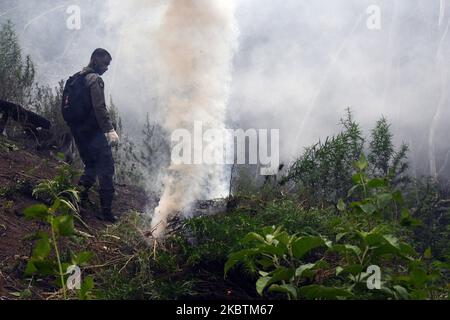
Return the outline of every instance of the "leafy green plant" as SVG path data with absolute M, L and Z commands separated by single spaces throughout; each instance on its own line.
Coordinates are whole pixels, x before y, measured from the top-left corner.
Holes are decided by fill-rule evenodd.
M 0 83 L 2 84 L 0 87 L 0 99 L 10 101 L 22 105 L 28 102 L 31 96 L 32 87 L 35 76 L 35 68 L 30 56 L 23 57 L 19 42 L 12 23 L 9 20 L 0 27 Z
M 36 233 L 37 240 L 34 246 L 32 255 L 28 262 L 25 271 L 25 275 L 32 275 L 37 274 L 45 276 L 55 276 L 58 278 L 57 283 L 62 287 L 64 299 L 67 299 L 66 277 L 68 266 L 73 265 L 80 266 L 88 262 L 92 256 L 92 252 L 86 252 L 74 253 L 70 261 L 63 261 L 59 244 L 62 238 L 71 238 L 75 233 L 73 214 L 77 212 L 76 207 L 69 201 L 63 197 L 57 196 L 52 205 L 49 207 L 43 204 L 39 204 L 31 206 L 25 209 L 24 213 L 26 218 L 39 220 L 48 224 L 50 232 L 40 231 Z M 93 282 L 92 278 L 86 277 L 79 292 L 79 298 L 86 298 L 90 296 L 90 292 L 93 287 Z M 59 194 L 69 195 L 73 199 L 78 201 L 78 193 L 74 190 L 65 190 Z
M 355 168 L 352 164 L 360 159 L 366 148 L 366 141 L 360 126 L 353 118 L 351 111 L 347 109 L 346 117 L 341 120 L 342 132 L 310 147 L 305 149 L 304 153 L 297 159 L 289 169 L 287 176 L 283 179 L 283 183 L 290 181 L 296 184 L 299 190 L 301 197 L 307 199 L 310 206 L 317 206 L 335 203 L 341 198 L 345 198 L 347 192 L 353 184 L 352 177 L 355 173 Z M 385 118 L 381 118 L 372 131 L 371 138 L 369 142 L 366 173 L 369 178 L 378 178 L 383 179 L 388 176 L 393 186 L 404 184 L 409 181 L 406 172 L 408 168 L 407 156 L 408 148 L 407 144 L 402 144 L 399 150 L 395 149 L 389 123 Z
M 410 226 L 420 224 L 417 220 L 411 216 L 408 209 L 403 208 L 404 202 L 402 193 L 391 186 L 392 176 L 370 178 L 367 172 L 369 164 L 364 155 L 353 165 L 355 172 L 352 177 L 353 187 L 348 191 L 346 201 L 339 199 L 337 206 L 341 216 L 340 222 L 335 225 L 336 234 L 334 243 L 321 235 L 291 235 L 279 227 L 264 228 L 261 233 L 250 232 L 243 240 L 245 249 L 232 253 L 224 267 L 225 275 L 237 264 L 241 264 L 254 273 L 259 275 L 256 285 L 257 294 L 263 295 L 278 292 L 286 294 L 289 299 L 335 299 L 365 297 L 406 299 L 411 298 L 428 298 L 437 290 L 444 287 L 444 270 L 447 265 L 438 261 L 431 264 L 424 263 L 412 246 L 395 236 L 403 226 Z M 367 282 L 370 276 L 368 271 L 370 266 L 376 266 L 383 271 L 383 282 L 378 291 L 370 291 Z
M 324 259 L 320 259 L 313 263 L 302 263 L 303 258 L 312 252 L 312 251 L 321 247 L 327 247 L 331 248 L 331 242 L 322 237 L 314 236 L 302 236 L 290 235 L 279 227 L 268 227 L 263 230 L 261 234 L 253 232 L 248 234 L 243 241 L 251 246 L 247 248 L 231 254 L 224 268 L 225 276 L 237 263 L 242 263 L 259 274 L 259 278 L 256 283 L 256 289 L 259 295 L 263 295 L 265 290 L 269 292 L 280 292 L 286 294 L 289 299 L 296 299 L 302 296 L 306 297 L 323 293 L 329 297 L 346 297 L 351 296 L 351 293 L 344 289 L 334 288 L 321 288 L 301 285 L 304 280 L 312 279 L 318 271 L 330 266 Z
M 380 177 L 370 178 L 367 172 L 369 164 L 363 154 L 361 157 L 354 165 L 356 173 L 352 176 L 353 186 L 347 193 L 347 199 L 353 200 L 348 207 L 343 199 L 339 199 L 337 206 L 338 210 L 342 212 L 348 209 L 354 213 L 363 213 L 369 216 L 367 220 L 372 220 L 371 217 L 378 218 L 378 222 L 382 218 L 390 218 L 394 220 L 399 220 L 401 211 L 401 217 L 406 220 L 410 216 L 409 211 L 405 208 L 401 209 L 404 202 L 402 194 L 399 190 L 392 188 L 389 177 L 378 178 Z
M 384 177 L 388 176 L 392 179 L 392 183 L 396 185 L 403 183 L 410 182 L 406 172 L 409 167 L 407 160 L 407 154 L 410 148 L 404 143 L 401 145 L 398 151 L 395 149 L 393 141 L 393 135 L 390 131 L 390 125 L 385 117 L 382 117 L 377 123 L 371 134 L 371 140 L 369 146 L 368 160 L 371 165 L 370 170 L 372 177 Z
M 225 275 L 239 263 L 260 276 L 256 282 L 256 290 L 261 296 L 272 293 L 285 293 L 289 299 L 338 299 L 364 297 L 378 297 L 402 299 L 415 298 L 427 299 L 435 291 L 443 287 L 442 277 L 444 271 L 448 266 L 438 262 L 434 262 L 431 269 L 424 268 L 423 262 L 412 247 L 379 227 L 367 232 L 355 230 L 351 233 L 338 235 L 335 243 L 319 236 L 303 236 L 291 235 L 279 228 L 267 227 L 260 233 L 249 233 L 243 241 L 248 247 L 231 254 L 224 268 Z M 370 290 L 366 284 L 370 275 L 367 271 L 370 266 L 380 266 L 383 273 L 383 281 L 380 290 Z M 347 242 L 341 242 L 344 237 Z
M 50 180 L 46 180 L 40 183 L 34 188 L 33 192 L 33 196 L 39 199 L 48 203 L 52 203 L 55 199 L 63 197 L 68 198 L 71 202 L 71 203 L 75 204 L 79 201 L 73 197 L 74 193 L 72 192 L 66 192 L 69 190 L 74 190 L 75 188 L 73 182 L 75 178 L 79 175 L 79 172 L 66 163 L 62 163 L 58 168 L 58 174 L 54 178 Z
M 382 227 L 377 227 L 368 232 L 358 230 L 354 230 L 347 234 L 337 234 L 337 241 L 330 250 L 339 253 L 341 257 L 339 264 L 336 268 L 336 276 L 341 277 L 344 282 L 348 283 L 348 289 L 358 293 L 363 296 L 365 290 L 367 293 L 367 278 L 371 275 L 366 272 L 370 266 L 377 266 L 382 267 L 383 277 L 384 281 L 380 289 L 396 298 L 407 298 L 408 296 L 406 289 L 391 281 L 392 276 L 400 274 L 408 264 L 416 260 L 417 254 L 413 248 L 408 244 L 399 240 Z M 337 243 L 343 238 L 347 239 L 347 243 Z
M 7 153 L 20 150 L 19 149 L 19 147 L 14 144 L 11 143 L 6 141 L 3 141 L 2 137 L 0 140 L 0 151 Z
M 290 168 L 287 176 L 282 182 L 292 181 L 297 184 L 303 197 L 307 198 L 312 205 L 321 204 L 321 202 L 335 202 L 344 195 L 351 185 L 351 178 L 352 168 L 351 164 L 359 158 L 364 146 L 364 140 L 360 126 L 354 120 L 351 112 L 348 108 L 345 118 L 340 120 L 344 130 L 337 135 L 327 138 L 324 143 L 320 141 L 312 147 L 306 148 L 302 155 Z

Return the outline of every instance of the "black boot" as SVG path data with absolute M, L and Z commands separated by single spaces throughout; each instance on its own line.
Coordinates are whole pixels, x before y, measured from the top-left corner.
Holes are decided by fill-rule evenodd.
M 89 191 L 91 187 L 92 186 L 87 186 L 80 184 L 79 183 L 78 187 L 80 191 L 80 202 L 82 207 L 86 209 L 91 209 L 95 210 L 95 208 L 96 206 L 94 202 L 89 199 Z
M 114 195 L 114 191 L 107 190 L 109 191 L 100 191 L 99 193 L 100 197 L 101 211 L 101 219 L 109 222 L 113 223 L 117 222 L 117 217 L 112 214 L 112 209 L 111 211 L 113 197 Z

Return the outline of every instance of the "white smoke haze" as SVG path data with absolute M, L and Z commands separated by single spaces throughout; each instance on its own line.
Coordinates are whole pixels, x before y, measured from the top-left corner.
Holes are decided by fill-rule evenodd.
M 167 2 L 167 9 L 162 23 L 156 36 L 156 40 L 159 50 L 157 57 L 159 64 L 159 90 L 160 102 L 165 111 L 163 126 L 169 133 L 180 128 L 189 129 L 194 136 L 194 123 L 200 120 L 206 129 L 225 130 L 225 118 L 231 80 L 231 64 L 237 41 L 237 31 L 234 20 L 233 1 L 188 0 L 180 1 L 173 0 Z M 167 177 L 163 183 L 165 187 L 159 205 L 155 210 L 152 226 L 155 229 L 153 235 L 159 238 L 163 233 L 169 216 L 181 212 L 187 212 L 195 200 L 213 197 L 219 192 L 224 180 L 224 169 L 216 166 L 199 164 L 203 162 L 199 160 L 197 165 L 180 164 L 171 166 Z M 197 140 L 193 142 L 193 154 L 199 153 L 202 146 Z
M 282 0 L 236 0 L 234 10 L 235 26 L 230 1 L 209 0 L 94 1 L 4 0 L 0 2 L 0 24 L 10 18 L 15 24 L 25 52 L 31 54 L 38 67 L 39 80 L 52 85 L 74 73 L 87 63 L 90 53 L 97 47 L 106 47 L 113 54 L 113 64 L 105 77 L 106 88 L 120 110 L 127 129 L 137 137 L 146 114 L 150 114 L 151 120 L 162 125 L 168 130 L 179 127 L 191 129 L 194 120 L 204 120 L 212 127 L 280 129 L 280 160 L 288 164 L 302 152 L 302 148 L 339 131 L 338 121 L 349 106 L 367 134 L 377 119 L 383 115 L 391 122 L 397 145 L 403 141 L 410 143 L 413 173 L 431 175 L 438 173 L 447 178 L 450 172 L 448 136 L 449 110 L 450 4 L 448 0 Z M 171 212 L 188 205 L 195 197 L 205 197 L 212 190 L 202 183 L 209 174 L 196 167 L 184 168 L 171 168 L 187 178 L 179 183 L 187 197 L 172 207 L 166 201 L 162 212 Z M 67 31 L 65 6 L 78 5 L 81 9 L 82 29 Z M 381 30 L 369 30 L 366 24 L 369 17 L 365 10 L 372 5 L 380 6 Z M 236 29 L 239 30 L 239 45 L 230 70 L 229 60 L 235 49 Z M 165 182 L 165 186 L 177 184 L 176 174 L 171 174 Z M 175 194 L 167 188 L 163 200 Z M 191 185 L 187 181 L 199 181 Z

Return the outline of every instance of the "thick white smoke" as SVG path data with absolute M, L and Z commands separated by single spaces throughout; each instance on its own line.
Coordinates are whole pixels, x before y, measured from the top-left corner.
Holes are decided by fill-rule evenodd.
M 383 114 L 391 121 L 396 144 L 406 141 L 411 145 L 411 168 L 418 174 L 450 176 L 450 153 L 448 143 L 448 127 L 450 95 L 448 88 L 450 77 L 447 60 L 450 55 L 450 11 L 449 0 L 348 0 L 344 1 L 324 0 L 236 0 L 236 19 L 239 25 L 240 48 L 234 60 L 233 81 L 231 88 L 227 127 L 280 129 L 280 156 L 283 163 L 288 164 L 300 154 L 304 147 L 337 132 L 340 128 L 337 124 L 346 107 L 351 107 L 367 135 L 376 120 Z M 124 120 L 124 127 L 139 144 L 145 115 L 149 112 L 151 123 L 162 123 L 168 110 L 167 98 L 175 85 L 169 81 L 169 70 L 162 65 L 170 62 L 169 56 L 162 60 L 155 55 L 161 51 L 160 35 L 167 34 L 166 14 L 175 1 L 159 0 L 96 1 L 34 0 L 2 0 L 0 4 L 0 24 L 11 18 L 14 23 L 25 54 L 30 54 L 37 65 L 39 81 L 55 87 L 58 81 L 78 71 L 87 63 L 90 53 L 97 47 L 106 47 L 113 54 L 113 64 L 104 78 L 108 95 L 112 94 Z M 173 33 L 173 37 L 181 37 L 179 45 L 191 42 L 193 34 L 204 35 L 208 54 L 215 56 L 209 50 L 219 42 L 200 22 L 206 20 L 195 17 L 184 32 Z M 233 42 L 233 32 L 227 32 L 225 17 L 229 16 L 228 4 L 213 0 L 200 2 L 204 11 L 216 12 L 210 17 L 223 17 L 219 34 L 225 44 Z M 68 30 L 65 23 L 69 16 L 65 10 L 72 5 L 79 5 L 82 27 L 78 30 Z M 375 4 L 380 8 L 381 30 L 369 30 L 366 25 L 368 19 L 367 8 Z M 178 0 L 176 5 L 187 13 L 185 0 Z M 161 184 L 154 179 L 149 179 L 149 186 L 153 189 Z M 192 49 L 201 48 L 196 42 L 192 43 Z M 213 4 L 222 10 L 210 10 Z M 205 67 L 213 64 L 204 59 Z M 170 87 L 161 89 L 167 82 Z
M 194 122 L 201 121 L 204 129 L 224 129 L 230 87 L 232 59 L 236 48 L 237 36 L 237 29 L 234 18 L 234 6 L 231 0 L 186 0 L 180 1 L 172 0 L 167 3 L 165 15 L 156 36 L 156 40 L 158 51 L 159 102 L 165 113 L 163 127 L 170 133 L 177 129 L 186 129 L 193 133 Z M 156 209 L 152 223 L 153 237 L 163 236 L 167 220 L 170 215 L 188 211 L 195 200 L 207 197 L 215 197 L 223 184 L 224 168 L 202 164 L 188 165 L 172 165 L 164 182 L 164 190 L 159 205 Z M 200 146 L 197 140 L 192 151 L 194 155 Z

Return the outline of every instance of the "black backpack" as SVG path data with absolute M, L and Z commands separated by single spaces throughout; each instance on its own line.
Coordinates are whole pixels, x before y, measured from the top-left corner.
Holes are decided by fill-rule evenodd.
M 92 106 L 90 93 L 90 89 L 87 84 L 85 75 L 78 73 L 67 79 L 63 93 L 61 110 L 63 118 L 70 127 L 80 125 L 87 121 L 92 109 Z

